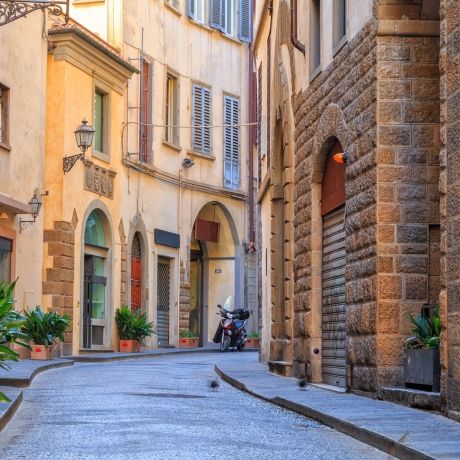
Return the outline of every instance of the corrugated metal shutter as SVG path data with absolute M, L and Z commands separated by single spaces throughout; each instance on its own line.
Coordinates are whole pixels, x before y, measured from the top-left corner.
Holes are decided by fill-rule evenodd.
M 346 256 L 345 247 L 345 206 L 341 207 L 323 216 L 322 287 L 322 366 L 323 382 L 336 386 L 345 387 L 346 365 L 345 349 L 346 333 L 345 275 Z
M 239 40 L 250 43 L 252 39 L 252 0 L 239 0 Z
M 169 306 L 170 302 L 170 264 L 168 259 L 159 259 L 157 266 L 157 326 L 158 346 L 169 346 L 169 320 L 170 310 Z
M 229 96 L 224 96 L 224 125 L 232 125 L 224 127 L 224 188 L 239 189 L 239 125 L 239 100 Z
M 192 89 L 192 149 L 196 151 L 209 154 L 211 151 L 211 100 L 210 91 L 208 88 L 193 84 Z

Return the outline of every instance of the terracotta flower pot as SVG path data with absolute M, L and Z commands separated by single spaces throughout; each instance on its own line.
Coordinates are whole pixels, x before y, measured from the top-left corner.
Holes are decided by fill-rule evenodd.
M 199 339 L 197 338 L 181 338 L 183 337 L 179 338 L 179 347 L 182 348 L 198 348 L 199 344 Z
M 32 343 L 32 349 L 30 354 L 30 358 L 33 360 L 48 360 L 53 359 L 55 352 L 55 346 L 48 346 Z
M 247 348 L 260 348 L 260 338 L 247 338 L 246 347 Z
M 140 352 L 140 342 L 135 340 L 119 340 L 119 351 L 122 352 L 131 353 Z

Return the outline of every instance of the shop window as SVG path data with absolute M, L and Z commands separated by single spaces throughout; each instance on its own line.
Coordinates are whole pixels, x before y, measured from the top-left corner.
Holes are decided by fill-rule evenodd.
M 7 283 L 11 282 L 11 262 L 13 246 L 13 241 L 6 238 L 0 237 L 0 283 Z

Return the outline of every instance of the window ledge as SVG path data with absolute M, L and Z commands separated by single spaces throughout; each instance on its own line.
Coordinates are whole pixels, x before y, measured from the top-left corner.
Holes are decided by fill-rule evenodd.
M 108 154 L 96 151 L 92 151 L 92 156 L 98 159 L 107 163 L 110 163 L 110 154 Z
M 309 77 L 310 83 L 321 73 L 321 65 L 317 66 L 310 75 L 310 79 Z
M 195 157 L 200 158 L 207 160 L 214 161 L 216 160 L 216 157 L 210 154 L 205 154 L 200 152 L 192 151 L 194 150 L 189 150 L 188 149 L 187 154 Z
M 333 48 L 333 57 L 335 57 L 338 53 L 344 46 L 347 42 L 347 37 L 345 34 L 340 40 L 337 45 L 336 44 Z
M 166 147 L 176 151 L 176 152 L 180 152 L 182 151 L 182 147 L 179 145 L 177 145 L 166 140 L 162 140 L 162 144 Z
M 230 41 L 236 44 L 241 45 L 242 43 L 239 39 L 226 33 L 222 31 L 221 32 L 221 36 L 229 41 Z
M 204 23 L 202 23 L 190 17 L 189 18 L 189 22 L 195 26 L 205 30 L 211 33 L 213 33 L 215 29 L 214 29 L 210 27 Z
M 1 142 L 0 143 L 0 150 L 11 151 L 12 147 L 11 146 L 9 143 Z
M 181 17 L 182 15 L 182 14 L 177 8 L 172 5 L 167 1 L 165 0 L 165 2 L 164 3 L 167 8 L 177 16 Z

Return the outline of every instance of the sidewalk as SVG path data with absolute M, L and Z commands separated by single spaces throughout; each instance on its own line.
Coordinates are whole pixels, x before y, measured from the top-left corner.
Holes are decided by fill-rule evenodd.
M 258 354 L 254 353 L 239 354 L 240 359 L 228 361 L 220 360 L 216 367 L 216 371 L 224 380 L 238 388 L 255 396 L 306 416 L 375 447 L 397 458 L 410 460 L 427 459 L 460 459 L 460 424 L 439 415 L 402 406 L 393 403 L 362 397 L 349 393 L 340 393 L 308 385 L 302 389 L 298 385 L 296 379 L 277 376 L 268 372 L 268 368 L 258 362 Z

